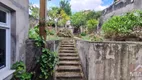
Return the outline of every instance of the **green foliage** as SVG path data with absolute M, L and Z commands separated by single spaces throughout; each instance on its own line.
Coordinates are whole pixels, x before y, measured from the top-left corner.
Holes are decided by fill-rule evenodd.
M 42 37 L 38 37 L 35 39 L 35 43 L 37 47 L 42 47 L 45 43 L 44 38 Z
M 61 0 L 60 3 L 60 8 L 65 11 L 65 12 L 69 17 L 72 13 L 71 12 L 71 6 L 68 0 Z
M 91 41 L 103 41 L 103 38 L 99 36 L 94 35 L 93 37 L 92 35 Z
M 140 11 L 133 11 L 135 12 L 130 12 L 122 16 L 115 16 L 110 19 L 104 23 L 102 28 L 105 35 L 105 37 L 120 36 L 126 36 L 130 35 L 130 34 L 135 26 L 142 26 L 142 12 Z
M 57 32 L 53 29 L 51 30 L 47 30 L 47 35 L 55 35 L 56 33 Z
M 61 10 L 60 14 L 60 18 L 58 24 L 60 26 L 64 26 L 69 19 L 70 21 L 70 17 L 66 14 L 64 10 Z
M 53 21 L 57 18 L 59 18 L 60 14 L 60 8 L 56 7 L 52 7 L 48 12 L 48 17 L 49 15 L 51 19 L 54 23 L 56 21 Z
M 101 11 L 95 12 L 96 11 L 91 11 L 89 12 L 88 12 L 86 16 L 86 20 L 96 19 L 96 20 L 100 18 L 101 14 Z
M 36 26 L 35 27 L 30 29 L 29 32 L 29 37 L 30 39 L 34 39 L 35 40 L 35 44 L 39 47 L 41 47 L 45 42 L 43 38 L 39 36 L 39 28 L 40 27 Z
M 55 66 L 58 60 L 57 54 L 56 53 L 46 49 L 45 47 L 44 49 L 45 41 L 42 37 L 39 36 L 39 31 L 38 27 L 35 27 L 29 31 L 29 37 L 35 40 L 36 47 L 37 45 L 40 49 L 41 47 L 42 53 L 42 54 L 39 59 L 38 62 L 40 65 L 40 73 L 41 71 L 39 78 L 43 79 L 47 79 L 53 72 Z M 53 31 L 48 31 L 50 30 L 46 31 L 47 35 L 54 35 L 55 33 L 54 29 Z
M 13 80 L 31 80 L 32 73 L 31 75 L 31 73 L 27 73 L 26 71 L 26 67 L 24 63 L 21 61 L 19 62 L 15 62 L 17 63 L 13 64 L 12 69 L 16 70 L 14 73 L 14 75 L 12 79 Z
M 50 17 L 50 21 L 54 22 L 52 23 L 54 24 L 58 24 L 60 26 L 64 26 L 66 23 L 70 18 L 62 8 L 54 7 L 52 7 L 50 11 L 49 9 L 48 16 Z M 49 21 L 49 23 L 50 23 L 50 22 Z
M 30 39 L 35 39 L 39 37 L 39 28 L 40 27 L 36 26 L 35 27 L 30 29 L 29 32 L 28 36 L 29 36 Z
M 93 35 L 88 34 L 90 35 L 81 36 L 82 39 L 88 41 L 103 41 L 103 38 L 100 36 L 92 34 Z
M 94 31 L 93 30 L 97 28 L 98 21 L 94 19 L 90 19 L 92 20 L 88 20 L 86 25 L 87 25 L 88 30 L 90 33 Z
M 95 20 L 97 20 L 97 18 L 98 20 L 101 15 L 101 11 L 95 12 L 96 11 L 91 11 L 85 12 L 87 11 L 80 11 L 82 12 L 77 12 L 71 16 L 71 24 L 76 27 L 87 26 L 88 24 L 88 20 L 89 22 L 89 26 L 90 28 L 90 23 L 93 24 L 96 22 L 98 23 L 99 22 Z
M 52 26 L 54 23 L 54 21 L 52 20 L 50 20 L 47 22 L 47 26 Z
M 41 73 L 39 77 L 42 78 L 46 79 L 51 75 L 52 75 L 55 65 L 56 66 L 58 59 L 57 54 L 55 52 L 51 52 L 51 51 L 45 48 L 42 49 L 42 54 L 39 60 L 38 61 L 39 65 L 40 63 L 40 69 Z
M 71 24 L 76 27 L 84 26 L 86 23 L 86 16 L 85 18 L 86 15 L 85 14 L 81 12 L 78 12 L 74 14 L 71 16 Z
M 84 32 L 83 32 L 79 35 L 84 36 L 88 35 Z
M 33 17 L 37 19 L 39 19 L 39 7 L 35 6 L 31 4 L 29 6 L 30 12 Z

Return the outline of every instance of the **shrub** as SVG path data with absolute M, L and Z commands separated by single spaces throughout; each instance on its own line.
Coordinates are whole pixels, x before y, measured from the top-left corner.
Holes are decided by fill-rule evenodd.
M 14 75 L 12 79 L 13 80 L 31 80 L 32 73 L 31 75 L 31 73 L 27 73 L 26 71 L 26 67 L 24 63 L 21 61 L 19 62 L 15 62 L 17 63 L 13 64 L 12 69 L 16 70 L 14 73 Z
M 104 33 L 106 38 L 110 38 L 125 37 L 132 36 L 131 33 L 132 32 L 134 27 L 137 26 L 142 26 L 142 12 L 140 11 L 133 11 L 135 12 L 130 12 L 122 16 L 115 16 L 110 19 L 103 24 L 102 29 Z
M 38 61 L 38 62 L 40 65 L 40 70 L 41 72 L 39 77 L 43 79 L 47 79 L 50 75 L 51 76 L 57 63 L 58 59 L 57 54 L 56 53 L 49 50 L 45 48 L 43 48 L 42 50 L 42 54 L 43 53 Z
M 39 28 L 40 27 L 36 26 L 35 27 L 30 29 L 29 32 L 28 36 L 29 36 L 30 39 L 37 39 L 35 38 L 39 37 Z
M 51 35 L 55 35 L 56 34 L 55 30 L 50 30 L 49 33 Z
M 79 35 L 84 36 L 88 35 L 84 32 L 83 32 Z
M 87 22 L 87 26 L 89 33 L 92 33 L 94 29 L 95 30 L 97 27 L 98 21 L 94 19 L 89 20 Z

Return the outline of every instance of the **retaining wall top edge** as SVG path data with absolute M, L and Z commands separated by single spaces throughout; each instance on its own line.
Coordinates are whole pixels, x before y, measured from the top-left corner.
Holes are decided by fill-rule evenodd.
M 91 43 L 106 43 L 115 44 L 113 43 L 118 44 L 142 44 L 142 42 L 138 41 L 95 41 L 91 42 L 91 41 L 80 40 L 76 39 L 78 41 Z

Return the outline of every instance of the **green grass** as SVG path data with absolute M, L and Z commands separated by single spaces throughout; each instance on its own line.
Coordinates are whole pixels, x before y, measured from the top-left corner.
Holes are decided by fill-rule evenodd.
M 47 38 L 45 39 L 50 40 L 60 40 L 61 38 L 55 35 L 47 35 Z

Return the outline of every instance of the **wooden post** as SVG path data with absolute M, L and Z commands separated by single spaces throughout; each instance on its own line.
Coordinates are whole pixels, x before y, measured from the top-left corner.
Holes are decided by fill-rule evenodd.
M 46 25 L 46 0 L 40 0 L 40 15 L 39 24 L 39 28 L 40 36 L 42 36 L 46 41 L 46 33 L 45 29 Z

